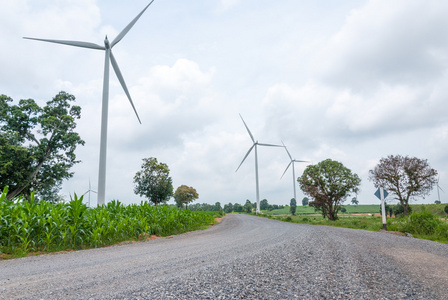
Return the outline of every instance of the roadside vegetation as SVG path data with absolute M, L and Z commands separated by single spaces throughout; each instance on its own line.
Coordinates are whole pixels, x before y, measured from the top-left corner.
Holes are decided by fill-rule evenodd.
M 343 207 L 346 212 L 338 214 L 338 219 L 334 221 L 324 218 L 311 207 L 307 206 L 300 206 L 296 208 L 295 215 L 292 215 L 288 206 L 282 209 L 261 211 L 263 212 L 259 216 L 270 218 L 282 221 L 314 225 L 318 225 L 339 227 L 374 231 L 378 231 L 382 229 L 382 219 L 379 215 L 380 209 L 380 205 L 348 205 Z M 426 239 L 444 243 L 448 243 L 448 221 L 447 223 L 448 212 L 444 211 L 447 204 L 417 204 L 409 206 L 411 213 L 408 217 L 400 213 L 400 205 L 390 205 L 392 210 L 397 214 L 387 218 L 387 230 L 403 233 L 410 233 L 416 238 Z
M 153 235 L 166 236 L 207 228 L 218 216 L 219 212 L 192 211 L 165 205 L 151 205 L 146 202 L 126 206 L 118 201 L 110 201 L 107 205 L 91 208 L 82 203 L 82 198 L 75 197 L 69 203 L 60 202 L 55 204 L 44 201 L 35 201 L 33 192 L 28 201 L 22 197 L 11 200 L 6 199 L 7 189 L 5 189 L 0 198 L 0 258 L 25 256 L 30 252 L 50 252 L 101 247 L 116 244 L 124 241 L 139 240 L 145 240 Z

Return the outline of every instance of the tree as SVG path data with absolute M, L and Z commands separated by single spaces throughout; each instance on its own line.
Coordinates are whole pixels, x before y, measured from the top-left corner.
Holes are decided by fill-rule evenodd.
M 296 211 L 297 203 L 295 199 L 293 197 L 290 201 L 290 211 L 292 215 L 295 215 Z
M 220 202 L 216 202 L 212 210 L 213 211 L 218 211 L 222 210 L 222 207 Z
M 247 213 L 251 213 L 252 211 L 252 202 L 251 204 L 250 200 L 246 200 L 246 202 L 243 207 L 243 210 Z
M 308 206 L 309 204 L 309 198 L 305 197 L 302 199 L 302 206 Z
M 134 177 L 134 193 L 140 196 L 146 197 L 151 202 L 157 205 L 161 203 L 166 203 L 173 194 L 172 178 L 169 175 L 169 169 L 167 165 L 163 163 L 158 163 L 156 158 L 150 157 L 152 158 L 144 158 L 141 168 L 141 171 L 138 171 Z
M 266 199 L 264 199 L 260 201 L 260 210 L 268 210 L 269 206 L 268 200 Z
M 353 197 L 351 201 L 352 204 L 354 205 L 358 205 L 359 203 L 359 202 L 356 197 Z
M 185 185 L 180 185 L 176 190 L 174 194 L 174 197 L 175 201 L 179 207 L 182 207 L 184 203 L 186 208 L 187 208 L 188 203 L 192 202 L 197 199 L 198 199 L 199 196 L 197 192 L 193 187 L 189 187 Z
M 225 204 L 224 207 L 224 212 L 227 213 L 231 213 L 233 210 L 233 204 L 231 203 L 227 203 L 229 204 Z
M 376 188 L 382 187 L 395 196 L 395 200 L 398 200 L 403 207 L 404 211 L 404 215 L 409 215 L 409 201 L 415 197 L 423 197 L 429 194 L 434 186 L 437 182 L 437 171 L 431 168 L 426 160 L 420 159 L 415 157 L 411 157 L 398 155 L 395 156 L 391 155 L 386 158 L 381 158 L 379 164 L 374 169 L 369 171 L 369 180 L 373 182 Z
M 336 220 L 338 211 L 345 200 L 350 194 L 358 192 L 358 186 L 360 185 L 361 181 L 357 174 L 353 173 L 341 163 L 330 159 L 327 159 L 315 165 L 308 165 L 302 176 L 298 178 L 299 185 L 304 193 L 312 198 L 314 208 L 321 212 L 324 218 L 326 217 L 330 220 Z
M 441 204 L 441 201 L 439 200 L 435 200 L 435 202 L 433 203 L 437 204 Z
M 84 145 L 84 142 L 75 131 L 76 121 L 81 115 L 81 108 L 70 103 L 75 101 L 75 97 L 65 92 L 61 91 L 43 107 L 39 107 L 33 99 L 20 100 L 18 105 L 12 105 L 13 100 L 5 95 L 0 95 L 0 187 L 9 186 L 8 200 L 20 195 L 29 196 L 33 190 L 40 199 L 51 191 L 51 194 L 57 194 L 64 179 L 72 178 L 73 172 L 69 171 L 74 164 L 79 163 L 76 159 L 75 150 L 78 145 Z
M 234 211 L 237 212 L 243 212 L 243 206 L 241 204 L 237 203 L 236 202 L 233 206 Z

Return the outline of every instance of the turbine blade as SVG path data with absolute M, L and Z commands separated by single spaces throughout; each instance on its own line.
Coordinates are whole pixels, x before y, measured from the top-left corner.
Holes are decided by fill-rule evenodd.
M 111 51 L 110 54 L 111 63 L 116 74 L 118 79 L 119 79 L 121 86 L 122 84 L 123 89 L 125 92 L 136 115 L 140 124 L 141 124 L 141 121 L 137 112 L 134 105 L 128 90 L 125 83 L 124 79 L 121 73 L 117 63 Z
M 42 39 L 36 38 L 22 37 L 25 39 L 41 41 L 54 43 L 67 45 L 71 46 L 75 46 L 77 47 L 94 49 L 101 50 L 105 50 L 105 47 L 93 43 L 77 41 L 62 40 Z
M 250 136 L 253 142 L 254 144 L 255 142 L 255 140 L 253 136 L 245 122 L 240 113 L 240 116 Z
M 443 189 L 438 185 L 437 186 L 441 191 L 445 193 Z
M 244 157 L 242 161 L 238 167 L 235 172 L 239 171 L 238 170 L 245 160 L 255 146 L 257 144 L 253 144 L 248 151 Z
M 291 161 L 298 162 L 309 162 L 311 161 L 297 160 L 293 160 Z
M 125 36 L 138 20 L 141 16 L 146 10 L 153 2 L 155 0 L 152 0 L 134 19 L 124 28 L 112 42 L 111 44 L 111 48 L 116 44 Z
M 292 162 L 293 161 L 291 161 L 286 168 L 280 179 L 282 179 L 282 178 L 288 169 Z
M 283 147 L 285 146 L 270 144 L 258 143 L 258 145 L 262 146 L 277 147 Z
M 283 142 L 282 140 L 282 143 L 287 153 L 291 160 L 293 160 L 288 150 L 287 149 L 287 148 Z

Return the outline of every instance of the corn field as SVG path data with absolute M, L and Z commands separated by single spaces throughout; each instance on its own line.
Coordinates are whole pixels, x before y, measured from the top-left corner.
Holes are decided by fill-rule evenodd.
M 60 203 L 54 204 L 44 201 L 36 202 L 32 193 L 29 201 L 22 198 L 18 198 L 11 201 L 6 200 L 7 189 L 5 189 L 0 197 L 0 253 L 24 255 L 31 251 L 43 251 L 48 252 L 106 246 L 129 240 L 138 240 L 151 235 L 167 236 L 200 229 L 214 221 L 214 212 L 195 212 L 162 205 L 156 206 L 150 205 L 146 202 L 126 206 L 115 200 L 104 206 L 89 208 L 76 195 L 69 203 Z

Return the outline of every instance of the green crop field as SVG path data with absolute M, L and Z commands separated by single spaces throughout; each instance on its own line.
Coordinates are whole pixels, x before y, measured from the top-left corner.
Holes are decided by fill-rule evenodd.
M 82 203 L 82 198 L 76 198 L 68 203 L 51 204 L 45 201 L 38 202 L 34 200 L 33 193 L 29 202 L 21 198 L 7 201 L 5 191 L 0 197 L 0 258 L 11 255 L 16 256 L 22 256 L 30 252 L 48 252 L 72 249 L 82 249 L 115 244 L 123 241 L 144 239 L 152 235 L 166 236 L 205 228 L 212 222 L 219 212 L 209 212 L 182 210 L 175 207 L 163 205 L 153 206 L 144 201 L 139 205 L 130 205 L 126 206 L 117 201 L 110 201 L 107 205 L 91 208 Z

